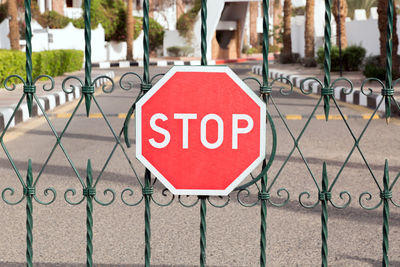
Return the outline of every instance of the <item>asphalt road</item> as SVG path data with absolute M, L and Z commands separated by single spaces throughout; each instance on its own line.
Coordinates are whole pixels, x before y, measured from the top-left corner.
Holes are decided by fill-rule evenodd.
M 322 166 L 326 161 L 329 181 L 333 181 L 355 143 L 352 134 L 358 139 L 372 111 L 338 102 L 339 107 L 347 117 L 351 132 L 340 118 L 338 109 L 331 107 L 331 119 L 327 122 L 323 118 L 322 102 L 298 143 L 300 150 L 310 166 L 308 170 L 300 153 L 296 149 L 280 173 L 279 171 L 294 146 L 293 139 L 285 125 L 289 128 L 295 138 L 300 134 L 318 100 L 316 96 L 303 96 L 297 88 L 289 95 L 281 95 L 278 88 L 274 88 L 272 96 L 276 106 L 271 102 L 268 109 L 274 119 L 278 138 L 277 155 L 268 176 L 270 181 L 277 178 L 271 190 L 272 200 L 276 202 L 283 201 L 276 193 L 279 188 L 286 188 L 290 194 L 290 201 L 283 207 L 268 206 L 267 255 L 267 266 L 319 266 L 321 261 L 321 232 L 320 205 L 311 210 L 299 206 L 298 195 L 307 190 L 312 196 L 304 201 L 309 204 L 318 200 L 318 193 L 310 172 L 321 186 Z M 64 193 L 69 188 L 76 188 L 76 196 L 68 195 L 71 200 L 80 201 L 82 186 L 62 150 L 58 146 L 38 181 L 37 194 L 41 200 L 48 201 L 52 197 L 42 194 L 47 187 L 54 187 L 57 193 L 56 201 L 47 207 L 34 202 L 34 261 L 36 266 L 83 266 L 85 262 L 86 220 L 85 203 L 73 207 L 64 201 Z M 337 204 L 345 203 L 339 196 L 342 191 L 349 191 L 352 197 L 350 205 L 344 209 L 329 208 L 329 265 L 334 266 L 380 266 L 382 251 L 382 207 L 372 211 L 361 209 L 358 199 L 362 192 L 369 191 L 373 196 L 368 205 L 373 206 L 379 203 L 379 191 L 364 161 L 356 149 L 341 173 L 332 191 L 332 201 Z M 115 202 L 109 206 L 94 205 L 94 266 L 142 266 L 144 262 L 144 202 L 134 207 L 124 205 L 119 197 L 125 188 L 132 188 L 135 193 L 132 198 L 126 195 L 126 199 L 132 203 L 140 199 L 141 191 L 139 184 L 121 148 L 117 148 L 97 185 L 97 197 L 104 202 L 112 198 L 101 193 L 109 187 L 116 192 Z M 249 208 L 239 205 L 236 193 L 231 193 L 229 204 L 223 208 L 215 208 L 208 204 L 207 217 L 207 265 L 212 266 L 259 266 L 260 205 Z M 152 266 L 199 266 L 199 239 L 200 207 L 185 208 L 175 199 L 169 207 L 162 207 L 152 204 Z M 81 178 L 85 177 L 87 162 L 90 158 L 96 179 L 116 143 L 113 133 L 92 102 L 92 116 L 87 119 L 83 103 L 62 138 L 62 143 Z M 57 140 L 43 117 L 33 119 L 10 130 L 6 136 L 6 146 L 21 173 L 25 177 L 29 159 L 33 160 L 33 171 L 35 179 Z M 393 118 L 388 126 L 383 119 L 373 119 L 358 144 L 381 187 L 385 158 L 389 161 L 390 177 L 392 182 L 400 169 L 400 159 L 397 154 L 400 143 L 400 121 Z M 25 259 L 25 202 L 11 207 L 0 200 L 0 266 L 22 266 Z M 116 84 L 115 90 L 109 94 L 97 92 L 95 98 L 103 109 L 114 132 L 118 135 L 123 124 L 124 117 L 138 91 L 138 86 L 129 91 L 124 91 Z M 390 235 L 390 248 L 389 255 L 392 266 L 400 266 L 400 215 L 398 210 L 391 204 Z M 7 191 L 5 197 L 16 202 L 22 195 L 21 186 L 4 152 L 0 156 L 1 179 L 0 188 L 13 187 L 16 191 L 12 197 Z M 49 113 L 50 121 L 59 135 L 62 131 L 78 101 L 74 101 Z M 132 119 L 130 133 L 133 146 L 129 150 L 122 144 L 141 180 L 145 170 L 134 157 L 134 123 Z M 242 78 L 250 76 L 250 65 L 240 64 L 231 66 Z M 168 202 L 172 195 L 162 196 L 162 185 L 156 182 L 154 198 L 161 202 Z M 256 188 L 250 188 L 252 194 L 248 197 L 242 194 L 241 199 L 250 204 L 257 199 Z M 127 71 L 143 72 L 140 68 L 114 69 L 117 78 Z M 166 72 L 168 68 L 151 68 L 152 75 Z M 267 150 L 271 148 L 271 130 L 267 126 Z M 393 200 L 400 199 L 397 184 L 393 189 Z M 185 203 L 192 203 L 196 197 L 184 198 Z M 248 83 L 257 91 L 255 82 Z M 226 199 L 213 201 L 222 204 Z M 138 85 L 137 80 L 132 79 L 133 84 Z

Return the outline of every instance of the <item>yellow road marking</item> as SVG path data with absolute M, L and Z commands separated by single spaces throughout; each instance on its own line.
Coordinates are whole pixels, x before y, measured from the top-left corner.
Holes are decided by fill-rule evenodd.
M 127 114 L 125 113 L 119 113 L 118 116 L 118 118 L 124 118 L 122 119 L 126 118 Z
M 372 114 L 362 114 L 363 119 L 368 120 L 371 118 Z M 380 117 L 376 114 L 375 114 L 372 119 L 375 120 L 375 119 L 379 119 Z
M 288 114 L 290 115 L 286 115 L 286 119 L 289 120 L 302 120 L 302 116 L 297 114 Z
M 93 114 L 89 114 L 89 118 L 103 118 L 101 113 L 91 113 Z
M 330 120 L 342 120 L 342 119 L 341 115 L 329 115 L 328 118 Z M 325 120 L 325 115 L 317 114 L 319 115 L 315 115 L 316 119 L 319 120 Z M 347 121 L 348 117 L 347 114 L 346 116 L 345 114 L 344 117 Z
M 69 118 L 73 115 L 70 113 L 57 113 L 56 116 L 56 118 Z

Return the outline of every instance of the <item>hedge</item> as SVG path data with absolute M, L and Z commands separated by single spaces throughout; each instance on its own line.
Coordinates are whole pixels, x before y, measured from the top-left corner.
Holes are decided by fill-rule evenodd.
M 53 51 L 34 52 L 32 56 L 33 73 L 32 74 L 33 78 L 43 74 L 49 75 L 53 77 L 62 75 L 66 72 L 70 72 L 80 70 L 83 64 L 83 51 L 75 50 L 51 50 Z M 25 79 L 26 75 L 25 64 L 26 58 L 24 52 L 7 50 L 0 50 L 0 72 L 0 77 L 1 87 L 3 87 L 4 79 L 11 75 L 15 74 L 19 75 Z

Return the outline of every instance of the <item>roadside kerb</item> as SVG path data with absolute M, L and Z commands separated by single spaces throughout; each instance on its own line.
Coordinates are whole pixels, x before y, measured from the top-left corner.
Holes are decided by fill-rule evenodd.
M 351 93 L 347 95 L 343 93 L 342 88 L 345 86 L 338 86 L 334 88 L 334 95 L 335 99 L 348 103 L 362 106 L 370 108 L 375 109 L 381 100 L 382 96 L 374 92 L 368 96 L 364 95 L 360 90 L 354 89 Z M 274 79 L 282 77 L 287 79 L 291 81 L 294 87 L 300 88 L 300 83 L 308 77 L 305 76 L 289 74 L 286 72 L 276 70 L 269 68 L 269 74 L 270 78 Z M 312 90 L 312 94 L 321 94 L 321 87 L 318 82 L 311 80 L 307 80 L 304 85 L 306 90 Z M 262 75 L 262 66 L 258 65 L 252 67 L 252 73 L 258 75 Z M 396 103 L 392 103 L 392 108 L 393 114 L 400 115 L 397 111 L 395 104 Z M 381 105 L 378 110 L 384 112 L 385 110 L 385 106 Z M 287 81 L 283 81 L 283 83 L 288 83 Z
M 68 94 L 63 91 L 54 92 L 50 94 L 42 95 L 38 96 L 39 101 L 46 111 L 51 110 L 58 106 L 74 100 L 81 97 L 81 92 L 79 87 L 75 86 L 72 93 Z M 10 124 L 10 128 L 15 126 L 16 124 L 20 123 L 29 119 L 28 107 L 26 103 L 22 103 L 19 108 L 16 112 L 14 117 Z M 0 131 L 3 131 L 5 127 L 10 119 L 17 104 L 13 104 L 8 107 L 0 107 Z M 43 115 L 41 111 L 36 103 L 33 103 L 32 112 L 32 117 L 39 116 Z M 101 86 L 108 81 L 107 79 L 102 78 L 97 80 L 95 87 L 96 88 Z M 114 71 L 110 71 L 104 74 L 104 75 L 112 78 L 116 77 Z

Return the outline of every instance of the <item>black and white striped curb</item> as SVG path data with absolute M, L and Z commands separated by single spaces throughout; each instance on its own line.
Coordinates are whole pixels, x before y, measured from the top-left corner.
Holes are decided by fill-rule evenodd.
M 106 62 L 94 63 L 93 62 L 92 67 L 104 69 L 105 68 L 117 67 L 122 68 L 128 68 L 133 66 L 138 67 L 143 67 L 143 61 L 121 61 L 119 62 Z M 183 61 L 179 60 L 169 61 L 165 60 L 162 60 L 158 61 L 154 61 L 149 63 L 150 66 L 154 66 L 163 67 L 175 65 L 177 66 L 188 65 L 194 66 L 197 65 L 201 65 L 201 61 L 199 60 Z M 216 61 L 214 60 L 210 60 L 209 62 L 208 60 L 208 65 L 216 65 Z
M 368 96 L 365 95 L 359 90 L 354 89 L 350 94 L 346 95 L 342 90 L 343 86 L 339 87 L 334 87 L 334 95 L 335 99 L 352 104 L 367 107 L 372 109 L 376 109 L 383 96 L 377 93 L 373 93 Z M 269 69 L 269 75 L 271 79 L 282 78 L 280 77 L 286 78 L 292 82 L 293 86 L 299 88 L 302 81 L 306 79 L 306 76 L 297 75 L 293 75 L 277 70 Z M 321 87 L 319 83 L 313 80 L 309 80 L 304 83 L 304 88 L 307 90 L 312 90 L 313 94 L 321 94 Z M 252 67 L 252 73 L 259 75 L 262 75 L 262 66 L 258 65 Z M 395 103 L 392 103 L 392 114 L 400 115 Z M 385 111 L 385 105 L 380 105 L 378 111 Z
M 74 86 L 73 92 L 69 93 L 62 91 L 55 92 L 51 94 L 40 96 L 38 97 L 40 104 L 44 107 L 45 111 L 51 110 L 58 106 L 74 100 L 81 97 L 81 91 L 78 86 Z M 10 120 L 15 109 L 18 104 L 14 104 L 8 107 L 0 107 L 0 131 L 3 131 L 5 127 Z M 13 127 L 17 124 L 21 122 L 25 121 L 29 119 L 28 107 L 26 103 L 22 103 L 19 108 L 16 112 L 14 118 L 11 120 L 9 128 Z M 36 103 L 33 103 L 32 110 L 32 116 L 40 116 L 43 114 L 42 112 Z M 95 88 L 99 87 L 108 81 L 106 78 L 101 78 L 96 81 Z M 111 71 L 104 74 L 106 76 L 112 78 L 116 77 L 114 71 Z

